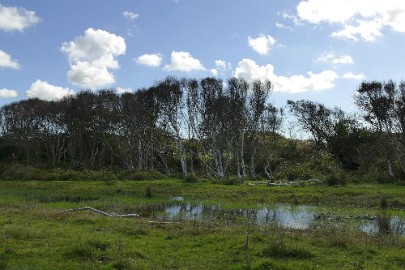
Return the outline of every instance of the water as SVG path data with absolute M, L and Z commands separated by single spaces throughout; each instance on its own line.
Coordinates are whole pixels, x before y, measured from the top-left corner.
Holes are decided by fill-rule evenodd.
M 360 230 L 368 234 L 373 235 L 377 235 L 380 233 L 391 233 L 396 235 L 400 235 L 405 236 L 405 220 L 397 217 L 393 217 L 388 220 L 387 219 L 387 224 L 383 227 L 388 228 L 389 228 L 387 232 L 386 229 L 382 231 L 381 226 L 378 222 L 377 220 L 369 221 L 365 222 L 364 224 L 360 226 Z
M 191 205 L 193 204 L 183 204 L 175 203 L 165 207 L 164 211 L 156 214 L 155 217 L 162 220 L 176 221 L 181 220 L 207 220 L 220 219 L 232 222 L 233 220 L 235 222 L 243 220 L 248 220 L 257 224 L 262 224 L 276 225 L 284 228 L 305 229 L 309 228 L 315 219 L 316 213 L 316 207 L 302 206 L 278 205 L 270 207 L 260 207 L 256 209 L 243 209 L 223 210 L 217 205 L 212 205 L 208 206 L 201 204 Z
M 172 221 L 189 220 L 206 221 L 221 220 L 228 223 L 246 222 L 250 222 L 261 225 L 275 225 L 283 228 L 298 229 L 308 229 L 312 227 L 335 219 L 342 220 L 339 216 L 326 216 L 318 215 L 318 207 L 302 205 L 298 206 L 284 204 L 266 205 L 267 206 L 260 205 L 256 208 L 252 209 L 237 209 L 227 210 L 223 209 L 218 205 L 213 204 L 209 205 L 184 203 L 184 198 L 181 196 L 172 197 L 173 203 L 168 205 L 160 205 L 152 208 L 153 211 L 145 211 L 152 217 L 161 220 Z M 405 236 L 405 219 L 394 216 L 387 220 L 387 224 L 385 226 L 389 228 L 389 232 L 397 235 L 401 235 Z M 359 229 L 364 232 L 373 235 L 381 233 L 381 226 L 375 218 L 370 220 L 362 220 Z M 343 222 L 350 224 L 350 218 L 345 218 Z

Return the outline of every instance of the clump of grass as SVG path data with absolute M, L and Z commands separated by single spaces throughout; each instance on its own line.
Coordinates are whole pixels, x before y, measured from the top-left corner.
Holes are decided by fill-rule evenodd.
M 377 216 L 377 220 L 378 230 L 379 234 L 383 234 L 386 235 L 391 233 L 390 223 L 391 217 L 392 216 L 388 213 L 384 211 L 382 212 L 380 212 Z
M 329 186 L 345 186 L 346 184 L 346 178 L 344 176 L 340 175 L 341 176 L 337 175 L 333 174 L 334 175 L 328 175 L 325 179 L 326 184 Z
M 8 261 L 7 257 L 3 254 L 0 254 L 0 270 L 7 269 L 8 269 Z
M 153 196 L 153 190 L 151 186 L 152 185 L 147 185 L 145 189 L 145 196 L 148 198 L 152 198 Z
M 264 248 L 261 253 L 261 256 L 266 257 L 276 258 L 279 259 L 289 258 L 304 259 L 308 259 L 314 257 L 314 256 L 311 252 L 307 250 L 288 247 L 285 243 L 272 243 L 272 244 Z
M 280 263 L 278 263 L 268 259 L 267 259 L 263 261 L 257 266 L 252 269 L 259 270 L 288 270 L 293 269 L 289 267 Z
M 383 193 L 380 198 L 380 209 L 382 210 L 386 210 L 388 207 L 388 200 L 387 195 Z
M 192 173 L 187 174 L 184 178 L 184 181 L 188 183 L 195 183 L 199 181 L 199 177 Z
M 243 180 L 237 177 L 231 176 L 228 177 L 224 179 L 224 184 L 229 185 L 235 185 L 240 184 L 244 181 Z

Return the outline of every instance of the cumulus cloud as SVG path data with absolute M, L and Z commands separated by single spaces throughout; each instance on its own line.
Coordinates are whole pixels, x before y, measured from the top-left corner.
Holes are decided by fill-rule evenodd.
M 234 76 L 238 78 L 242 78 L 250 82 L 258 80 L 263 81 L 268 80 L 272 82 L 274 86 L 274 91 L 277 92 L 298 93 L 310 91 L 316 91 L 330 89 L 334 87 L 334 81 L 339 77 L 333 70 L 326 70 L 317 74 L 309 71 L 306 76 L 302 75 L 284 76 L 279 76 L 274 73 L 274 67 L 270 64 L 264 66 L 260 66 L 250 59 L 243 59 L 238 65 L 234 72 Z
M 278 29 L 286 29 L 290 30 L 293 28 L 282 23 L 276 22 L 275 25 Z
M 260 36 L 256 38 L 248 37 L 248 42 L 250 47 L 253 49 L 258 53 L 262 55 L 267 55 L 276 42 L 274 38 L 272 36 L 268 35 L 267 36 L 262 34 Z
M 171 54 L 171 63 L 163 68 L 163 70 L 168 71 L 175 71 L 188 72 L 206 70 L 206 69 L 201 63 L 198 59 L 196 59 L 188 52 L 181 51 L 177 52 L 178 51 L 173 51 Z
M 16 90 L 12 90 L 4 88 L 2 89 L 0 89 L 0 98 L 13 98 L 18 96 L 18 92 Z
M 215 77 L 218 76 L 219 73 L 217 69 L 211 69 L 210 72 L 212 75 L 213 76 Z
M 232 69 L 232 67 L 231 63 L 227 62 L 223 60 L 215 60 L 215 66 L 217 67 L 210 70 L 211 74 L 215 77 L 219 75 L 223 75 L 224 74 Z
M 8 32 L 14 31 L 18 31 L 22 32 L 27 28 L 32 26 L 40 22 L 41 20 L 35 13 L 34 11 L 27 10 L 23 8 L 17 7 L 10 7 L 4 6 L 0 4 L 0 30 Z
M 306 0 L 300 2 L 297 7 L 297 17 L 302 21 L 306 21 L 310 23 L 317 24 L 325 23 L 339 25 L 341 29 L 332 33 L 331 35 L 338 38 L 354 40 L 355 41 L 362 39 L 366 41 L 373 41 L 378 37 L 383 35 L 382 30 L 386 27 L 396 32 L 405 33 L 405 1 L 395 0 L 376 1 L 364 0 Z
M 324 52 L 318 57 L 317 61 L 320 62 L 336 64 L 354 64 L 354 62 L 353 58 L 349 55 L 336 56 L 333 52 Z
M 62 99 L 64 97 L 68 95 L 73 95 L 74 91 L 70 89 L 52 85 L 45 81 L 39 80 L 38 80 L 31 84 L 30 89 L 26 91 L 26 96 L 30 98 L 38 98 L 44 100 L 49 100 L 49 101 Z
M 158 67 L 161 65 L 163 58 L 161 54 L 143 54 L 136 59 L 136 63 L 152 67 Z
M 139 16 L 139 14 L 128 11 L 124 11 L 122 14 L 124 17 L 128 19 L 133 21 L 136 20 Z
M 19 69 L 20 66 L 19 65 L 17 61 L 12 59 L 10 55 L 5 52 L 1 50 L 0 51 L 0 68 L 4 67 L 5 68 Z
M 342 77 L 342 78 L 347 79 L 358 80 L 360 81 L 366 79 L 366 77 L 363 73 L 355 74 L 351 72 L 347 72 L 349 73 L 345 73 Z
M 79 36 L 70 42 L 66 42 L 62 44 L 61 51 L 67 54 L 71 68 L 67 75 L 69 82 L 80 87 L 93 89 L 99 87 L 103 87 L 115 82 L 114 76 L 109 69 L 116 69 L 120 67 L 115 57 L 125 54 L 126 46 L 124 38 L 99 29 L 88 28 L 85 32 L 83 36 Z

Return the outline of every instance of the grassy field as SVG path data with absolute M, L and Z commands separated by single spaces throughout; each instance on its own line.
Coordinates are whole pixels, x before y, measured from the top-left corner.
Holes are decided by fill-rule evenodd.
M 405 237 L 393 234 L 369 235 L 348 224 L 319 226 L 298 230 L 258 224 L 240 216 L 234 223 L 224 218 L 201 220 L 182 220 L 177 223 L 168 224 L 150 223 L 157 220 L 146 211 L 151 206 L 173 204 L 173 197 L 181 196 L 185 199 L 179 203 L 219 204 L 224 209 L 254 208 L 260 205 L 279 203 L 297 205 L 309 205 L 318 207 L 320 212 L 341 217 L 379 216 L 382 203 L 388 207 L 384 214 L 404 217 L 405 203 L 405 187 L 394 185 L 351 185 L 343 187 L 310 186 L 300 187 L 277 187 L 199 183 L 186 183 L 176 179 L 166 179 L 153 181 L 0 181 L 0 269 L 401 269 L 405 268 Z M 111 213 L 139 213 L 142 217 L 133 219 L 107 217 L 86 211 L 66 213 L 64 209 L 89 206 Z

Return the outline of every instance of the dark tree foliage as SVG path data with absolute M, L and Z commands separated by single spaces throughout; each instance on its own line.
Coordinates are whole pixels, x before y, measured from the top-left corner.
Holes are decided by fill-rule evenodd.
M 242 79 L 231 78 L 225 82 L 217 78 L 181 79 L 168 77 L 151 86 L 131 93 L 117 94 L 114 90 L 84 91 L 57 101 L 45 101 L 37 99 L 29 99 L 5 105 L 0 108 L 0 173 L 4 166 L 20 164 L 48 168 L 61 168 L 88 170 L 158 171 L 167 175 L 181 175 L 186 178 L 189 174 L 224 179 L 234 175 L 243 180 L 249 173 L 251 178 L 262 177 L 270 178 L 281 177 L 292 179 L 317 176 L 314 168 L 324 165 L 326 172 L 334 166 L 344 170 L 356 171 L 379 170 L 385 167 L 390 175 L 398 175 L 398 171 L 405 175 L 405 82 L 363 82 L 358 88 L 355 102 L 363 112 L 365 122 L 360 122 L 337 108 L 327 108 L 322 104 L 308 100 L 288 101 L 288 108 L 302 129 L 312 136 L 312 140 L 299 141 L 286 138 L 280 134 L 285 113 L 282 108 L 277 108 L 267 102 L 272 90 L 271 82 L 248 82 Z M 334 160 L 333 166 L 323 164 L 328 158 Z
M 333 129 L 333 112 L 322 104 L 310 101 L 302 100 L 298 101 L 294 101 L 288 100 L 287 103 L 290 109 L 290 112 L 297 118 L 298 122 L 304 130 L 308 131 L 314 139 L 315 143 L 319 148 L 324 146 Z
M 390 80 L 386 82 L 373 81 L 369 82 L 363 82 L 357 90 L 357 94 L 355 97 L 355 101 L 358 106 L 364 113 L 364 118 L 378 135 L 379 139 L 379 143 L 383 146 L 386 160 L 388 174 L 394 177 L 394 163 L 398 163 L 401 167 L 403 173 L 405 173 L 404 138 L 405 134 L 404 125 L 404 96 L 405 86 L 403 81 L 399 86 Z

